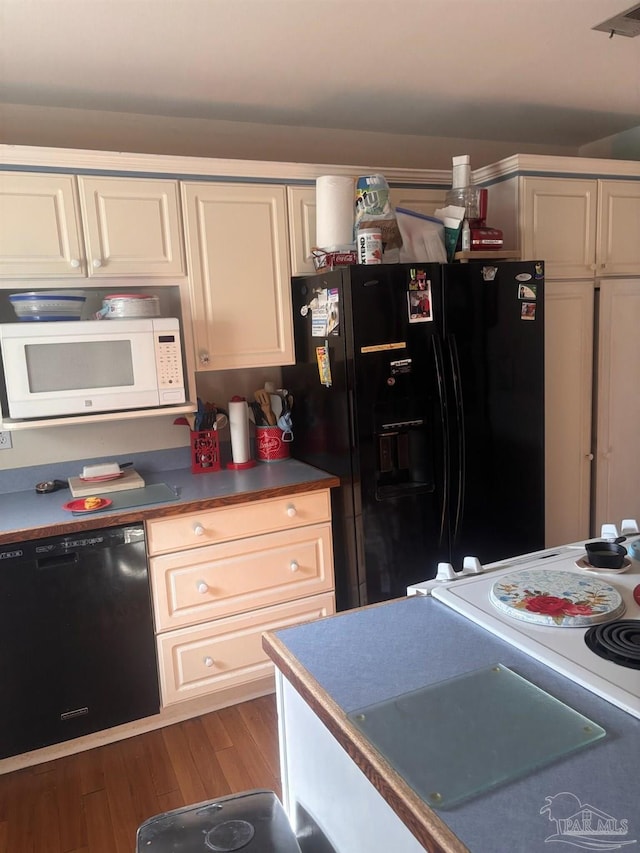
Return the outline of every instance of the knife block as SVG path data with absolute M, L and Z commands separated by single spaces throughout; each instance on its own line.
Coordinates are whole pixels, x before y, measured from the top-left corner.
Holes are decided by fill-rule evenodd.
M 202 430 L 198 431 L 190 431 L 191 449 L 191 469 L 192 473 L 204 473 L 217 471 L 221 470 L 219 442 L 217 430 Z

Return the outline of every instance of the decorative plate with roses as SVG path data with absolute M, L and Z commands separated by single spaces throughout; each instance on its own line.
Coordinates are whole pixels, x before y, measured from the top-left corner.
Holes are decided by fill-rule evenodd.
M 618 618 L 625 612 L 625 605 L 619 592 L 612 586 L 600 580 L 589 579 L 572 572 L 543 569 L 532 569 L 510 573 L 493 584 L 490 594 L 490 600 L 496 608 L 517 619 L 542 625 L 569 627 L 584 627 Z

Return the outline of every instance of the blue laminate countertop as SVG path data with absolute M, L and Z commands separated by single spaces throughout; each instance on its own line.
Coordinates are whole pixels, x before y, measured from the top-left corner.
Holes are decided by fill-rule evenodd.
M 335 486 L 339 483 L 338 479 L 320 470 L 294 459 L 280 461 L 276 463 L 259 463 L 253 468 L 238 471 L 225 469 L 212 473 L 192 474 L 189 467 L 163 468 L 156 458 L 142 454 L 139 459 L 133 459 L 135 468 L 147 484 L 165 483 L 176 493 L 175 500 L 114 510 L 110 512 L 108 508 L 99 512 L 76 516 L 62 508 L 72 497 L 68 489 L 42 494 L 35 493 L 35 482 L 58 477 L 75 476 L 86 462 L 57 464 L 20 473 L 14 490 L 0 493 L 0 544 L 129 522 L 157 516 L 166 516 L 255 499 L 274 497 L 279 495 Z
M 620 822 L 628 821 L 624 849 L 640 851 L 640 721 L 552 670 L 433 599 L 417 596 L 339 614 L 322 620 L 265 635 L 265 649 L 331 731 L 331 707 L 339 706 L 340 715 L 499 662 L 605 728 L 607 737 L 525 776 L 476 796 L 455 807 L 439 810 L 437 814 L 473 853 L 548 853 L 555 849 L 569 849 L 580 838 L 544 841 L 556 832 L 556 825 L 542 809 L 548 798 L 566 792 L 577 798 L 579 802 Z M 347 732 L 349 755 L 362 735 L 342 716 L 334 736 L 339 728 Z M 613 849 L 614 838 L 604 833 L 599 849 Z M 425 822 L 433 814 L 425 803 Z M 472 703 L 467 710 L 471 722 L 474 710 Z M 383 783 L 377 788 L 383 796 L 386 789 Z

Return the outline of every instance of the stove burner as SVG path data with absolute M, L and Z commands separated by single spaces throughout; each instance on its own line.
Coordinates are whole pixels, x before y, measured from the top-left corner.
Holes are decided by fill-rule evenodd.
M 588 629 L 585 635 L 585 641 L 590 650 L 606 660 L 634 669 L 640 669 L 640 620 L 618 620 L 594 626 Z

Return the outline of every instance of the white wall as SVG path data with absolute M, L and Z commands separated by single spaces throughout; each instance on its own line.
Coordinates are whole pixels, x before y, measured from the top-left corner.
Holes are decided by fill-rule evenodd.
M 50 108 L 22 105 L 0 104 L 0 141 L 7 144 L 91 149 L 223 158 L 335 164 L 369 163 L 381 167 L 451 169 L 451 156 L 469 152 L 475 169 L 516 153 L 576 156 L 578 152 L 574 147 L 438 137 L 404 136 L 386 133 L 362 132 L 169 117 L 63 108 Z
M 600 158 L 630 160 L 640 160 L 640 126 L 621 133 L 582 146 L 579 150 L 579 156 Z

